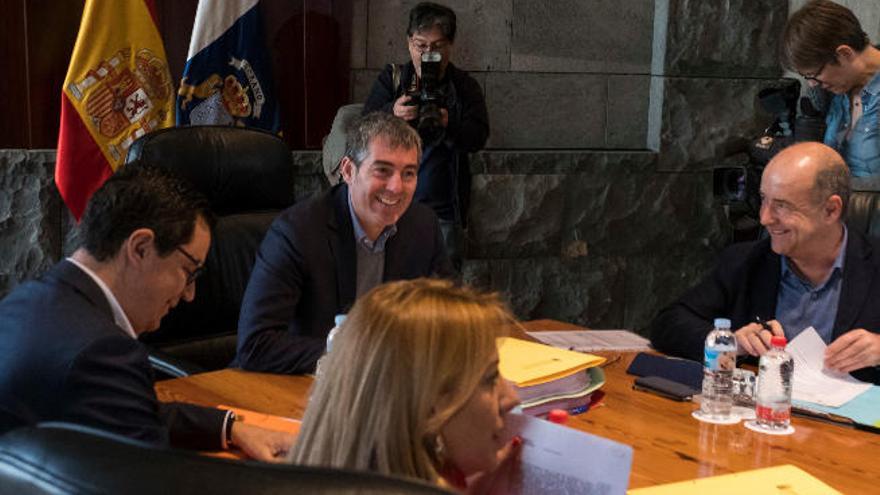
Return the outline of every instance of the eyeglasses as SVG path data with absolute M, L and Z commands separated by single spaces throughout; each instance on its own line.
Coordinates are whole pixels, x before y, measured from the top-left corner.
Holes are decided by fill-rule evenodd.
M 193 283 L 206 272 L 206 267 L 196 258 L 181 247 L 177 245 L 176 250 L 182 254 L 192 263 L 197 267 L 193 270 L 183 269 L 187 274 L 186 284 L 189 285 Z
M 441 40 L 431 43 L 430 43 L 410 37 L 409 42 L 416 51 L 420 53 L 424 53 L 430 51 L 442 51 L 446 49 L 451 43 L 447 40 Z
M 803 74 L 799 73 L 803 79 L 809 82 L 811 81 L 817 84 L 821 84 L 823 82 L 818 78 L 824 70 L 828 63 L 829 62 L 824 62 L 819 70 L 812 74 Z

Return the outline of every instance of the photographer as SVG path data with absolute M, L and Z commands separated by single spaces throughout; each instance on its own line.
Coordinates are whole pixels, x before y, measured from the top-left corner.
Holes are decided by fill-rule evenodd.
M 461 254 L 461 230 L 466 219 L 470 182 L 467 153 L 479 151 L 485 144 L 489 131 L 488 116 L 484 98 L 479 84 L 465 72 L 456 67 L 450 62 L 456 30 L 456 16 L 452 10 L 442 5 L 426 2 L 417 4 L 410 12 L 407 33 L 410 62 L 401 65 L 389 64 L 378 77 L 364 106 L 363 112 L 384 111 L 404 119 L 417 129 L 423 141 L 423 152 L 418 174 L 418 182 L 414 199 L 431 207 L 438 216 L 448 252 L 456 267 L 460 268 Z
M 838 151 L 844 158 L 854 178 L 880 175 L 880 129 L 877 124 L 880 110 L 880 50 L 871 45 L 858 20 L 849 9 L 828 0 L 814 0 L 793 14 L 786 25 L 783 40 L 783 58 L 786 66 L 796 71 L 813 87 L 818 86 L 834 94 L 829 106 L 826 119 L 827 129 L 824 136 L 824 142 Z

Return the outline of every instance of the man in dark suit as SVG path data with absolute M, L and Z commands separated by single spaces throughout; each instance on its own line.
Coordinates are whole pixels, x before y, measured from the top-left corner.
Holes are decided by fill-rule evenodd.
M 351 127 L 341 168 L 344 182 L 324 194 L 291 207 L 275 220 L 260 247 L 242 304 L 239 326 L 237 355 L 233 364 L 249 370 L 291 374 L 312 372 L 325 349 L 327 335 L 334 323 L 334 315 L 346 313 L 357 297 L 384 281 L 431 276 L 451 276 L 452 269 L 444 248 L 437 218 L 427 206 L 411 203 L 416 186 L 421 146 L 418 134 L 404 120 L 379 112 L 363 116 Z
M 756 356 L 767 352 L 772 335 L 784 335 L 790 340 L 811 325 L 828 345 L 823 366 L 833 370 L 851 373 L 862 381 L 880 382 L 880 243 L 846 228 L 844 223 L 850 192 L 849 172 L 840 154 L 820 143 L 802 143 L 787 148 L 774 157 L 763 173 L 761 185 L 761 220 L 770 238 L 754 242 L 735 244 L 722 253 L 715 271 L 679 300 L 661 311 L 652 324 L 651 341 L 657 350 L 698 360 L 702 360 L 704 341 L 715 317 L 730 317 L 741 352 Z M 759 323 L 758 318 L 768 321 L 769 330 Z
M 212 218 L 206 200 L 181 180 L 153 166 L 130 164 L 113 176 L 93 195 L 80 225 L 84 245 L 39 279 L 20 285 L 0 303 L 0 431 L 46 421 L 64 421 L 88 425 L 150 443 L 213 450 L 235 445 L 254 458 L 273 461 L 283 455 L 293 438 L 235 421 L 232 412 L 186 404 L 159 402 L 155 394 L 147 349 L 136 340 L 139 334 L 156 329 L 162 317 L 181 300 L 192 301 L 195 290 L 193 283 L 201 272 L 211 239 Z

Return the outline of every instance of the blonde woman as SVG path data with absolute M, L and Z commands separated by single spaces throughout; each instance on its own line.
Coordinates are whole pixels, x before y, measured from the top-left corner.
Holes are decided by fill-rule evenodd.
M 412 477 L 471 492 L 492 491 L 504 483 L 519 451 L 519 439 L 510 440 L 504 437 L 504 415 L 519 402 L 510 384 L 499 375 L 496 339 L 513 320 L 497 298 L 439 280 L 419 279 L 389 283 L 375 288 L 358 300 L 346 319 L 316 383 L 291 458 L 294 463 L 376 471 L 385 474 Z

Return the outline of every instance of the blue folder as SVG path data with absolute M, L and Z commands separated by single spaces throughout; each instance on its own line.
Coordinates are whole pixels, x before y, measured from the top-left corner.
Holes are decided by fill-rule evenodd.
M 830 407 L 803 401 L 794 401 L 793 404 L 796 408 L 805 410 L 809 412 L 816 412 L 836 416 L 841 418 L 828 418 L 833 420 L 843 418 L 851 420 L 857 427 L 861 426 L 867 429 L 880 432 L 880 387 L 875 385 L 869 389 L 848 402 L 839 407 Z

